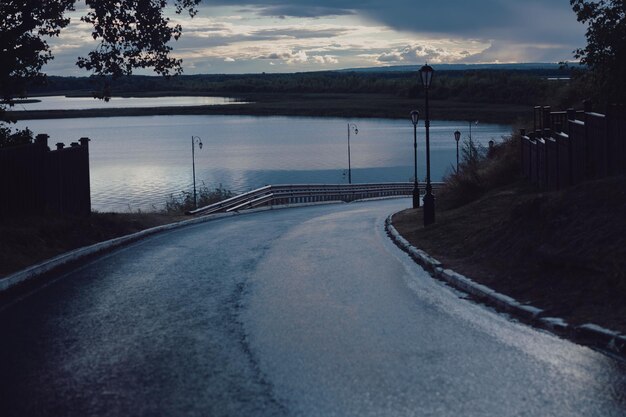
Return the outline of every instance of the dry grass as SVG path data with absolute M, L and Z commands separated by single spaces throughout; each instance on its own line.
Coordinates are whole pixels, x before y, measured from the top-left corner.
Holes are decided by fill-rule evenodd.
M 128 234 L 159 225 L 181 220 L 182 216 L 170 215 L 155 213 L 92 213 L 92 215 L 83 217 L 63 216 L 40 216 L 12 217 L 0 219 L 0 276 L 4 276 L 68 251 L 74 249 Z
M 592 322 L 617 330 L 626 331 L 626 249 L 626 176 L 584 183 L 559 192 L 540 192 L 524 182 L 519 182 L 490 191 L 471 203 L 451 209 L 438 211 L 437 223 L 429 228 L 421 227 L 420 211 L 408 210 L 394 215 L 394 224 L 401 234 L 416 246 L 425 250 L 451 268 L 516 299 L 546 309 L 550 315 L 564 317 L 574 323 Z

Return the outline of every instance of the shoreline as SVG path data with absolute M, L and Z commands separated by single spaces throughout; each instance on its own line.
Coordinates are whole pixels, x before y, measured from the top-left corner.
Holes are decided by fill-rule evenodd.
M 423 108 L 421 100 L 385 95 L 359 94 L 305 94 L 293 95 L 257 94 L 242 95 L 238 94 L 224 94 L 226 96 L 247 102 L 222 105 L 180 106 L 67 110 L 6 110 L 5 120 L 33 120 L 75 118 L 153 116 L 166 115 L 230 115 L 271 116 L 334 117 L 346 117 L 394 119 L 408 119 L 411 110 Z M 479 120 L 486 123 L 504 124 L 513 125 L 529 117 L 532 113 L 532 106 L 483 103 L 444 101 L 431 100 L 431 120 Z M 156 99 L 166 95 L 153 95 Z

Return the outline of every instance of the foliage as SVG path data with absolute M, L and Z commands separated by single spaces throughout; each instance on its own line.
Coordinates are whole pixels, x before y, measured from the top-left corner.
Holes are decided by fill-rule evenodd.
M 116 95 L 168 92 L 195 94 L 209 94 L 236 95 L 261 93 L 268 94 L 318 94 L 341 94 L 345 93 L 394 95 L 400 97 L 420 99 L 423 92 L 414 72 L 332 72 L 319 72 L 280 74 L 240 74 L 224 75 L 220 74 L 183 76 L 168 79 L 159 77 L 139 76 L 122 77 L 116 80 L 112 93 Z M 463 102 L 535 105 L 551 105 L 562 109 L 583 100 L 567 81 L 556 81 L 548 80 L 550 76 L 568 77 L 573 69 L 560 70 L 493 70 L 441 71 L 435 74 L 436 78 L 433 84 L 431 98 Z M 40 93 L 81 92 L 88 93 L 92 88 L 93 80 L 88 78 L 60 77 L 50 77 L 46 87 L 33 86 L 32 90 Z
M 624 76 L 626 72 L 626 3 L 622 0 L 570 0 L 573 9 L 577 16 L 578 21 L 588 25 L 586 34 L 587 44 L 584 48 L 580 48 L 575 51 L 575 56 L 590 69 L 582 75 L 587 82 L 594 86 L 594 90 L 598 92 L 596 99 L 600 98 L 602 102 L 606 100 L 611 101 L 626 102 L 626 80 Z
M 48 44 L 44 38 L 58 35 L 62 29 L 69 24 L 69 19 L 64 14 L 74 9 L 75 0 L 49 0 L 31 1 L 3 0 L 0 4 L 0 59 L 0 98 L 7 101 L 17 97 L 24 97 L 26 84 L 42 77 L 41 67 L 53 58 Z
M 163 16 L 168 4 L 168 0 L 85 0 L 88 12 L 81 20 L 93 26 L 92 37 L 100 43 L 87 57 L 79 57 L 77 65 L 99 75 L 109 75 L 116 77 L 131 74 L 133 69 L 151 67 L 160 75 L 176 74 L 181 72 L 181 61 L 170 57 L 171 48 L 168 44 L 172 38 L 177 39 L 181 36 L 182 29 L 180 25 L 170 25 L 170 18 Z M 42 66 L 54 58 L 45 38 L 56 36 L 70 23 L 68 12 L 75 10 L 76 0 L 47 0 L 33 1 L 3 0 L 0 4 L 0 55 L 0 94 L 5 101 L 24 96 L 26 83 L 43 79 Z M 193 16 L 196 12 L 195 7 L 201 0 L 173 0 L 177 13 L 187 10 Z
M 12 131 L 11 129 L 5 126 L 0 125 L 0 148 L 4 148 L 21 145 L 32 143 L 33 137 L 33 132 L 28 129 Z
M 181 60 L 170 57 L 171 48 L 168 44 L 172 38 L 178 39 L 183 31 L 180 25 L 170 25 L 170 19 L 163 14 L 169 4 L 168 0 L 84 0 L 88 11 L 81 20 L 93 26 L 92 38 L 99 42 L 98 46 L 85 57 L 78 57 L 77 65 L 90 71 L 99 76 L 118 77 L 131 74 L 133 69 L 151 67 L 157 74 L 164 75 L 182 73 Z M 43 65 L 54 58 L 46 38 L 58 36 L 70 22 L 68 13 L 75 10 L 76 0 L 3 0 L 0 4 L 0 107 L 0 117 L 3 117 L 5 103 L 11 104 L 15 98 L 25 97 L 27 86 L 44 82 Z M 180 14 L 186 9 L 192 17 L 200 0 L 172 0 L 176 12 Z M 106 99 L 111 95 L 107 82 L 95 96 Z M 7 127 L 0 121 L 5 137 Z
M 478 143 L 466 141 L 463 145 L 462 152 L 462 161 L 459 165 L 459 170 L 447 176 L 444 180 L 445 184 L 438 198 L 442 207 L 446 209 L 456 208 L 476 200 L 488 191 L 513 182 L 517 179 L 520 168 L 519 141 L 519 136 L 515 134 L 490 148 L 486 149 Z
M 193 192 L 183 191 L 176 195 L 170 195 L 165 204 L 165 212 L 171 214 L 184 213 L 195 208 L 194 203 L 194 196 Z M 233 192 L 224 188 L 221 185 L 213 190 L 209 189 L 206 185 L 202 185 L 197 191 L 197 207 L 203 207 L 235 196 Z
M 173 37 L 176 41 L 182 35 L 182 27 L 178 24 L 171 27 L 169 18 L 164 16 L 164 10 L 168 4 L 167 0 L 152 1 L 148 0 L 86 0 L 89 11 L 81 20 L 93 26 L 92 37 L 100 42 L 97 48 L 89 53 L 87 57 L 80 57 L 77 63 L 79 67 L 92 71 L 98 75 L 110 75 L 114 77 L 131 74 L 134 68 L 153 68 L 156 73 L 162 75 L 178 74 L 182 72 L 181 60 L 170 57 L 171 48 L 168 44 Z M 195 7 L 201 0 L 175 0 L 176 12 L 180 13 L 186 8 L 192 16 L 196 13 Z

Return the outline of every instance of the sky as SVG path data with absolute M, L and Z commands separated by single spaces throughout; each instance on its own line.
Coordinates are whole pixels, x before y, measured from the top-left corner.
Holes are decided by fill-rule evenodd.
M 554 62 L 573 60 L 573 50 L 585 44 L 585 26 L 577 22 L 568 0 L 285 0 L 204 0 L 195 18 L 172 14 L 172 22 L 183 24 L 183 36 L 172 44 L 175 56 L 183 59 L 184 74 L 221 73 L 300 72 L 352 68 L 418 64 L 491 63 Z M 72 15 L 72 22 L 59 38 L 50 40 L 55 58 L 45 69 L 49 75 L 90 75 L 74 65 L 78 56 L 84 56 L 94 45 L 90 26 L 79 21 L 80 9 Z

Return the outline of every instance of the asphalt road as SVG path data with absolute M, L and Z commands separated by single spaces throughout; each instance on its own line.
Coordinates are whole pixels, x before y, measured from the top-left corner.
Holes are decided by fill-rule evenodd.
M 28 416 L 626 416 L 626 365 L 622 362 L 516 322 L 462 298 L 461 294 L 432 279 L 386 238 L 383 225 L 385 216 L 410 204 L 408 199 L 267 211 L 221 219 L 157 235 L 114 252 L 60 277 L 49 285 L 0 309 L 0 416 Z

